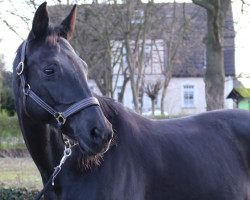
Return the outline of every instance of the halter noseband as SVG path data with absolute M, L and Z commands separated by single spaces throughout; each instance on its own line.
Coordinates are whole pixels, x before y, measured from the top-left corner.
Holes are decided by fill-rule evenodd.
M 21 80 L 21 84 L 23 91 L 24 97 L 22 98 L 26 99 L 28 96 L 32 99 L 39 105 L 52 115 L 54 116 L 58 123 L 58 127 L 64 124 L 65 124 L 67 118 L 72 115 L 85 108 L 91 106 L 100 106 L 98 99 L 94 97 L 88 97 L 72 105 L 62 112 L 60 112 L 54 109 L 40 98 L 35 92 L 33 92 L 30 86 L 26 81 L 24 73 L 24 66 L 26 47 L 28 42 L 26 39 L 23 43 L 21 51 L 21 60 L 19 64 L 17 65 L 16 70 L 17 74 L 20 78 Z M 24 107 L 25 105 L 25 100 L 24 102 Z

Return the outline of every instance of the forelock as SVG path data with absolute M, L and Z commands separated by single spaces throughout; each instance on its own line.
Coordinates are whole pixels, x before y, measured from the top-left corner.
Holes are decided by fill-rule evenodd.
M 59 27 L 55 26 L 50 26 L 48 30 L 47 35 L 45 41 L 49 46 L 55 46 L 60 47 L 59 44 L 60 31 Z

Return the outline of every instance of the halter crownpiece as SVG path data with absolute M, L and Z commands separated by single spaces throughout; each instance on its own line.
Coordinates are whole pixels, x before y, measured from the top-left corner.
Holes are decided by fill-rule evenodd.
M 58 126 L 65 124 L 67 118 L 83 109 L 84 109 L 90 106 L 100 106 L 98 99 L 94 97 L 89 97 L 85 98 L 78 102 L 72 105 L 62 112 L 57 111 L 40 98 L 35 92 L 33 92 L 30 86 L 26 81 L 24 73 L 24 67 L 26 47 L 28 42 L 29 41 L 25 40 L 22 45 L 21 54 L 21 60 L 17 66 L 16 68 L 16 72 L 19 77 L 20 77 L 21 81 L 21 85 L 23 90 L 24 98 L 25 100 L 28 96 L 32 99 L 43 108 L 52 115 L 57 120 L 58 124 Z

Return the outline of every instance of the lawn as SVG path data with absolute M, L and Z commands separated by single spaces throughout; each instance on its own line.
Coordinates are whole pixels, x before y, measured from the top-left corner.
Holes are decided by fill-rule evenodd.
M 12 187 L 22 187 L 38 189 L 40 190 L 42 187 L 42 183 L 39 172 L 36 167 L 31 158 L 0 158 L 0 184 L 4 184 L 7 187 L 11 186 Z

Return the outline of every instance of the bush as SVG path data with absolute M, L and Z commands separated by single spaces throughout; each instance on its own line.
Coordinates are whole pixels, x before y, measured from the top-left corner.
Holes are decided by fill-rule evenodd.
M 10 88 L 4 88 L 0 90 L 0 98 L 1 110 L 6 110 L 8 114 L 8 115 L 13 116 L 15 113 L 14 96 L 13 98 L 12 89 Z
M 19 187 L 21 188 L 10 187 L 8 188 L 3 185 L 1 185 L 0 188 L 0 199 L 3 200 L 33 200 L 38 195 L 39 191 L 36 189 L 30 189 Z M 41 199 L 43 199 L 42 197 Z
M 17 115 L 12 116 L 10 117 L 7 112 L 3 111 L 0 114 L 0 147 L 3 148 L 23 148 L 24 146 L 23 138 L 20 130 L 18 120 Z
M 10 117 L 6 111 L 2 111 L 0 114 L 0 137 L 22 137 L 21 131 L 20 131 L 18 119 L 17 115 L 11 116 Z

